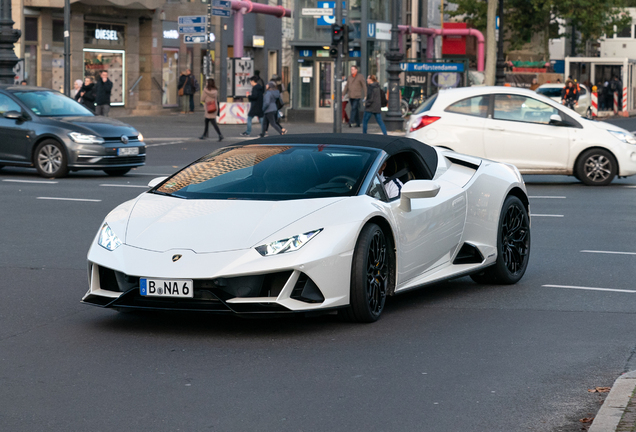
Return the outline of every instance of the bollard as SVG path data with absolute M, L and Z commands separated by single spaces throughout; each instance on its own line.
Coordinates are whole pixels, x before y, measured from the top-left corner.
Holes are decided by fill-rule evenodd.
M 615 116 L 618 112 L 618 92 L 614 92 L 613 95 L 613 109 Z
M 592 115 L 593 117 L 597 117 L 598 115 L 598 93 L 596 92 L 592 92 L 591 97 L 591 101 Z

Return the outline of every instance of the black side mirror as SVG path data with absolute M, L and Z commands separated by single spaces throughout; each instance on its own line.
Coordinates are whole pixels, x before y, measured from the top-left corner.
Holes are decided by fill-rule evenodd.
M 10 111 L 8 111 L 4 113 L 4 118 L 16 120 L 20 120 L 24 118 L 23 117 L 22 113 L 14 110 Z

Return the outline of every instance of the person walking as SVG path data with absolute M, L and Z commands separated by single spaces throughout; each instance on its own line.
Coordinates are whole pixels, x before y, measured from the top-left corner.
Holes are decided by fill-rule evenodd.
M 246 137 L 251 135 L 252 129 L 252 122 L 254 117 L 258 117 L 261 125 L 261 131 L 263 128 L 263 98 L 264 88 L 258 81 L 258 77 L 255 75 L 250 78 L 250 83 L 252 87 L 251 91 L 248 93 L 247 97 L 250 102 L 250 109 L 248 113 L 246 131 L 242 132 L 241 135 Z
M 182 109 L 181 113 L 185 114 L 189 112 L 192 113 L 194 112 L 194 95 L 196 88 L 194 76 L 192 75 L 191 71 L 188 67 L 183 74 L 182 73 L 179 79 L 178 86 L 179 94 L 181 97 Z
M 78 79 L 74 81 L 74 87 L 75 88 L 71 89 L 71 98 L 75 99 L 75 97 L 81 88 L 83 84 L 82 80 Z
M 84 83 L 76 94 L 74 99 L 91 111 L 91 112 L 95 112 L 95 85 L 93 82 L 93 78 L 89 76 L 84 78 Z
M 350 70 L 351 74 L 347 81 L 344 91 L 344 95 L 348 95 L 351 107 L 349 127 L 352 127 L 352 124 L 355 120 L 355 126 L 360 128 L 359 105 L 360 101 L 367 92 L 367 87 L 364 79 L 358 72 L 358 66 L 351 66 Z
M 276 84 L 271 80 L 267 85 L 266 92 L 263 99 L 263 110 L 264 114 L 263 125 L 260 137 L 264 137 L 270 124 L 271 124 L 274 129 L 282 135 L 287 131 L 283 131 L 277 123 L 276 118 L 278 111 L 276 104 L 276 100 L 280 97 L 280 93 L 277 88 Z
M 562 92 L 561 96 L 562 100 L 562 104 L 569 108 L 574 110 L 575 106 L 578 106 L 579 93 L 577 89 L 572 80 L 568 79 Z
M 108 77 L 108 71 L 102 70 L 98 79 L 95 85 L 95 104 L 96 102 L 95 114 L 108 117 L 110 109 L 111 95 L 113 84 Z
M 343 122 L 348 123 L 350 121 L 346 111 L 346 107 L 349 101 L 349 96 L 345 94 L 345 90 L 347 82 L 346 76 L 342 76 L 342 92 L 341 90 L 342 98 L 342 116 Z
M 218 89 L 216 88 L 214 79 L 208 78 L 206 82 L 206 86 L 203 91 L 202 97 L 202 101 L 205 107 L 205 128 L 203 134 L 199 139 L 207 139 L 208 135 L 209 123 L 211 123 L 218 135 L 218 141 L 222 141 L 224 138 L 217 123 L 216 119 L 219 106 L 218 99 Z
M 367 89 L 367 95 L 365 105 L 365 109 L 363 121 L 363 133 L 366 134 L 369 120 L 372 116 L 374 116 L 384 135 L 387 135 L 387 131 L 381 116 L 382 100 L 382 91 L 375 75 L 370 75 L 367 79 L 368 86 Z

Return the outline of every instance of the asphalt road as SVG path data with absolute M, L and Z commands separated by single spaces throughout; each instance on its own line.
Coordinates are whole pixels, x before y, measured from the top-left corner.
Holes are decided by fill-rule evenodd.
M 621 179 L 604 188 L 586 187 L 569 177 L 526 176 L 532 209 L 532 252 L 527 274 L 516 286 L 479 286 L 466 277 L 390 298 L 381 321 L 370 325 L 342 323 L 333 317 L 251 320 L 204 315 L 146 313 L 124 314 L 78 303 L 87 288 L 86 253 L 105 215 L 119 203 L 137 196 L 152 177 L 169 173 L 220 145 L 214 141 L 188 141 L 187 124 L 170 128 L 166 121 L 139 119 L 137 125 L 149 139 L 148 165 L 118 179 L 95 172 L 73 173 L 67 178 L 53 181 L 38 178 L 33 170 L 7 168 L 0 171 L 0 294 L 0 429 L 8 431 L 113 431 L 325 431 L 581 431 L 579 419 L 595 415 L 603 398 L 587 389 L 611 385 L 621 372 L 636 369 L 636 358 L 632 359 L 636 344 L 636 178 Z M 237 135 L 241 128 L 225 127 L 225 136 Z

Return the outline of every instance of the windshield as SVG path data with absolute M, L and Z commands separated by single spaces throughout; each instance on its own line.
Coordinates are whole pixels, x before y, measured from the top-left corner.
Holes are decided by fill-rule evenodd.
M 35 114 L 42 117 L 59 117 L 82 116 L 94 116 L 90 111 L 75 101 L 57 92 L 44 90 L 40 91 L 36 91 L 14 92 L 13 94 Z
M 535 91 L 538 93 L 552 98 L 553 97 L 560 98 L 562 93 L 562 88 L 554 87 L 547 87 L 543 88 L 539 88 Z
M 378 154 L 379 150 L 326 145 L 246 145 L 222 148 L 202 158 L 170 177 L 150 192 L 188 199 L 227 199 L 282 200 L 348 196 L 356 195 L 372 163 Z
M 438 94 L 436 93 L 424 101 L 413 113 L 414 114 L 420 114 L 422 113 L 430 110 L 435 102 L 436 98 L 437 98 Z

